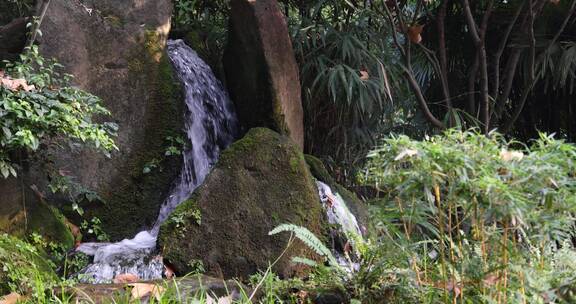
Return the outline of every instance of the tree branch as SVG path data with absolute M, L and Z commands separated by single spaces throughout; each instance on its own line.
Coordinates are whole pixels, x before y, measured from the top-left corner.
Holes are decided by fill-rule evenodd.
M 445 32 L 445 21 L 447 9 L 448 1 L 450 0 L 443 0 L 440 6 L 437 16 L 438 40 L 439 49 L 438 51 L 439 55 L 440 67 L 440 77 L 444 96 L 448 110 L 450 111 L 452 107 L 452 103 L 448 80 L 448 71 L 447 66 L 448 62 L 447 57 L 446 43 Z

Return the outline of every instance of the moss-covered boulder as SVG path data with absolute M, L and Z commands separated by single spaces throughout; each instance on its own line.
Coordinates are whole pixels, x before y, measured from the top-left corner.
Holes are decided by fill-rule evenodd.
M 46 241 L 63 245 L 66 248 L 71 248 L 74 244 L 74 238 L 70 230 L 67 226 L 65 217 L 55 208 L 47 204 L 40 195 L 29 187 L 23 186 L 18 179 L 13 178 L 5 179 L 0 178 L 0 206 L 0 234 L 5 233 L 22 238 L 27 238 L 31 233 L 36 233 L 44 237 Z
M 21 293 L 25 293 L 31 290 L 35 283 L 43 283 L 47 288 L 51 284 L 57 281 L 57 276 L 47 256 L 41 251 L 35 247 L 16 238 L 4 234 L 0 234 L 0 295 L 4 295 L 14 291 Z
M 314 156 L 310 155 L 305 155 L 305 159 L 313 176 L 318 180 L 326 184 L 335 192 L 339 194 L 347 204 L 348 207 L 357 219 L 360 225 L 366 227 L 368 220 L 368 211 L 365 203 L 360 200 L 356 194 L 350 191 L 343 186 L 336 182 L 334 178 L 330 174 L 321 160 Z
M 98 193 L 103 202 L 85 205 L 85 218 L 99 217 L 103 229 L 115 240 L 134 235 L 140 230 L 151 226 L 155 221 L 161 204 L 169 193 L 172 182 L 179 175 L 181 160 L 178 156 L 166 157 L 165 152 L 169 144 L 168 138 L 179 136 L 184 125 L 184 104 L 178 80 L 173 75 L 172 67 L 165 53 L 165 46 L 169 31 L 172 8 L 172 0 L 91 0 L 85 1 L 51 0 L 41 27 L 42 35 L 39 39 L 40 53 L 48 58 L 56 58 L 74 78 L 75 85 L 101 98 L 104 104 L 112 112 L 112 118 L 102 118 L 115 123 L 119 126 L 117 142 L 119 150 L 108 157 L 87 148 L 64 145 L 49 152 L 57 170 L 73 176 L 75 181 Z M 34 181 L 45 194 L 50 193 L 41 181 Z M 144 171 L 148 164 L 152 164 L 157 168 L 150 172 Z M 50 197 L 51 201 L 58 198 Z
M 223 152 L 218 163 L 202 185 L 195 192 L 190 199 L 178 207 L 166 222 L 162 225 L 159 238 L 159 245 L 165 260 L 172 264 L 179 273 L 183 274 L 205 268 L 210 274 L 244 278 L 268 267 L 269 263 L 279 257 L 284 249 L 288 240 L 286 235 L 270 237 L 267 233 L 280 224 L 289 223 L 304 226 L 320 236 L 324 217 L 315 183 L 306 165 L 303 155 L 295 144 L 288 138 L 268 129 L 257 128 L 249 131 L 246 136 Z M 311 256 L 304 244 L 296 243 L 278 263 L 276 269 L 281 274 L 289 276 L 298 270 L 289 261 L 292 256 Z

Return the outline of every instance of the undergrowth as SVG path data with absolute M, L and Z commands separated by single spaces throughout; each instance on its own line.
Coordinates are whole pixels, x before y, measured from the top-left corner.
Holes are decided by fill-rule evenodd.
M 293 257 L 294 262 L 303 263 L 313 268 L 305 278 L 281 279 L 271 271 L 274 262 L 267 271 L 254 275 L 249 282 L 238 282 L 233 303 L 316 303 L 328 297 L 349 303 L 574 303 L 576 299 L 576 253 L 573 242 L 574 215 L 576 206 L 576 147 L 544 134 L 529 145 L 507 141 L 496 133 L 486 136 L 473 132 L 448 131 L 444 134 L 416 141 L 403 136 L 389 138 L 370 154 L 368 163 L 360 179 L 363 184 L 379 190 L 380 198 L 370 203 L 372 221 L 368 236 L 353 243 L 358 256 L 356 269 L 343 267 L 328 248 L 304 228 L 286 224 L 278 227 L 269 234 L 292 233 L 289 245 L 297 238 L 319 255 L 316 261 Z M 150 303 L 208 303 L 209 293 L 202 291 L 191 297 L 183 298 L 178 285 L 166 283 L 166 292 Z M 30 275 L 35 297 L 31 303 L 68 303 L 46 286 L 60 286 L 56 284 L 49 285 L 40 280 L 40 276 Z M 130 303 L 130 298 L 126 297 L 113 303 Z

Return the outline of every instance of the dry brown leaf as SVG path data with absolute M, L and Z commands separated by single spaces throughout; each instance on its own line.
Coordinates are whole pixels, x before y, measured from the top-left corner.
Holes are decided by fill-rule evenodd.
M 370 79 L 370 76 L 368 72 L 364 70 L 361 70 L 360 73 L 361 76 L 360 79 L 365 81 Z
M 0 76 L 0 85 L 12 91 L 20 91 L 18 90 L 30 91 L 35 90 L 35 89 L 34 85 L 28 85 L 27 81 L 24 79 L 13 79 L 7 76 L 2 72 Z
M 16 293 L 12 293 L 0 298 L 0 304 L 15 304 L 24 299 L 20 294 Z
M 145 283 L 133 283 L 126 286 L 132 287 L 131 294 L 132 299 L 139 300 L 145 297 L 154 297 L 158 302 L 161 298 L 161 295 L 165 292 L 165 288 L 164 288 L 155 284 Z
M 116 276 L 113 280 L 114 285 L 115 284 L 118 284 L 135 283 L 139 281 L 139 276 L 131 273 L 126 273 L 124 274 L 120 274 Z
M 559 5 L 560 4 L 560 0 L 549 0 L 549 2 L 555 5 Z
M 422 37 L 421 34 L 423 30 L 423 25 L 414 25 L 409 27 L 408 28 L 407 35 L 409 39 L 412 43 L 418 44 L 422 41 Z
M 173 269 L 170 267 L 166 265 L 164 265 L 165 270 L 164 271 L 164 275 L 167 279 L 171 279 L 175 277 L 175 273 Z

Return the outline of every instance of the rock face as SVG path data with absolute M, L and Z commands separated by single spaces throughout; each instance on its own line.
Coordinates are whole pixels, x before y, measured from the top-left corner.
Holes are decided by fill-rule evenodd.
M 267 127 L 288 136 L 302 149 L 304 144 L 303 110 L 301 98 L 301 90 L 298 67 L 296 61 L 286 22 L 276 0 L 232 0 L 230 21 L 229 40 L 224 56 L 224 65 L 227 83 L 232 99 L 235 103 L 240 121 L 244 128 Z
M 155 221 L 159 208 L 180 168 L 180 160 L 175 157 L 160 164 L 163 169 L 144 174 L 143 169 L 148 162 L 163 160 L 167 136 L 178 136 L 183 125 L 183 105 L 180 88 L 172 73 L 172 69 L 164 50 L 169 29 L 172 4 L 171 0 L 52 0 L 41 28 L 43 36 L 39 38 L 40 51 L 47 58 L 55 58 L 64 65 L 67 72 L 75 76 L 74 82 L 81 88 L 102 98 L 105 105 L 112 113 L 112 120 L 119 125 L 118 150 L 109 158 L 91 150 L 66 147 L 51 152 L 57 168 L 76 177 L 76 181 L 99 194 L 106 203 L 85 206 L 86 218 L 97 217 L 102 220 L 102 227 L 116 240 L 133 235 L 144 227 L 148 227 Z
M 0 199 L 0 234 L 5 233 L 18 237 L 25 238 L 32 233 L 36 233 L 44 237 L 46 241 L 58 243 L 62 245 L 66 248 L 71 248 L 74 244 L 74 238 L 71 232 L 68 228 L 64 216 L 56 209 L 48 205 L 39 195 L 29 188 L 20 188 L 20 181 L 14 178 L 4 179 L 0 178 L 0 192 L 3 195 Z
M 3 26 L 0 26 L 0 61 L 5 60 L 13 60 L 17 58 L 20 53 L 23 49 L 25 45 L 27 37 L 27 29 L 26 25 L 29 21 L 25 18 L 18 18 L 13 20 L 9 23 Z
M 249 131 L 246 136 L 223 152 L 219 161 L 202 186 L 199 187 L 189 200 L 180 205 L 160 229 L 159 245 L 165 259 L 181 274 L 192 272 L 202 265 L 210 274 L 227 277 L 238 277 L 245 278 L 259 270 L 263 270 L 283 252 L 289 235 L 268 236 L 268 232 L 280 224 L 289 223 L 304 226 L 320 236 L 324 218 L 315 183 L 298 148 L 288 138 L 268 129 L 257 128 Z M 281 275 L 291 275 L 298 270 L 289 261 L 291 256 L 309 256 L 310 251 L 297 241 L 275 268 Z

